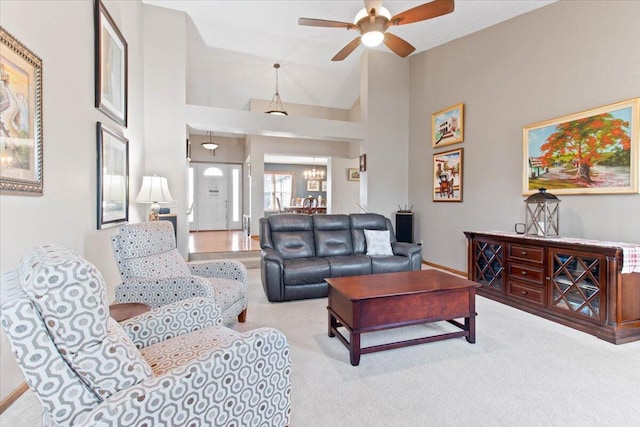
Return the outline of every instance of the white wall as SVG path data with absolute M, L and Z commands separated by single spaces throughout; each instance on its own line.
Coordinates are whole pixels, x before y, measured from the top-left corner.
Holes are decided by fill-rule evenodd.
M 0 196 L 0 269 L 4 271 L 15 268 L 25 252 L 33 246 L 49 243 L 63 244 L 93 262 L 103 274 L 108 284 L 108 299 L 113 301 L 113 288 L 119 279 L 115 262 L 111 254 L 110 236 L 117 231 L 117 227 L 104 230 L 96 230 L 96 157 L 96 122 L 100 121 L 111 129 L 118 130 L 118 126 L 94 107 L 94 45 L 93 1 L 1 1 L 0 6 L 0 24 L 43 60 L 44 195 L 40 197 Z M 136 183 L 140 182 L 144 150 L 141 33 L 141 5 L 137 2 L 105 1 L 107 8 L 127 40 L 129 49 L 129 127 L 120 131 L 129 141 L 131 192 L 135 198 Z M 0 334 L 0 399 L 4 398 L 24 380 L 15 363 L 4 334 Z M 130 203 L 130 220 L 137 223 L 141 216 L 138 205 Z
M 411 110 L 409 165 L 410 173 L 410 200 L 416 212 L 416 234 L 424 240 L 423 257 L 429 261 L 463 271 L 467 270 L 465 230 L 513 230 L 514 223 L 524 221 L 524 198 L 522 191 L 522 126 L 640 96 L 640 57 L 638 53 L 640 2 L 571 1 L 559 2 L 415 56 L 411 58 Z M 620 195 L 586 195 L 560 196 L 560 234 L 565 236 L 640 243 L 640 194 Z M 432 196 L 433 177 L 430 118 L 433 113 L 461 102 L 465 104 L 464 142 L 445 148 L 464 148 L 463 203 L 433 203 Z

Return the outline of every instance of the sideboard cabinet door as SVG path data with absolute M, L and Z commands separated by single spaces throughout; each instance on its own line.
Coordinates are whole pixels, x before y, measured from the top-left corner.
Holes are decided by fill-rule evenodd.
M 505 271 L 504 243 L 497 241 L 475 238 L 472 244 L 473 275 L 471 280 L 481 283 L 484 288 L 499 293 L 504 294 L 505 290 L 504 269 Z

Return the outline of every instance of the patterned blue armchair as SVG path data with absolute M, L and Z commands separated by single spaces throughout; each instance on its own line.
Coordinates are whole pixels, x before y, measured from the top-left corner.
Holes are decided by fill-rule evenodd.
M 187 299 L 160 307 L 119 324 L 109 316 L 102 274 L 93 265 L 63 247 L 44 246 L 32 250 L 25 256 L 16 270 L 4 273 L 0 282 L 2 298 L 0 306 L 1 323 L 28 385 L 34 391 L 43 408 L 43 426 L 245 426 L 284 426 L 288 424 L 290 413 L 290 349 L 285 337 L 277 330 L 265 327 L 241 334 L 218 324 L 222 319 L 211 315 L 218 310 L 209 298 Z
M 187 263 L 177 249 L 172 224 L 167 221 L 153 221 L 136 224 L 127 224 L 120 227 L 119 233 L 112 237 L 112 248 L 123 282 L 116 287 L 116 299 L 117 303 L 134 302 L 142 302 L 155 307 L 193 297 L 201 297 L 213 299 L 219 308 L 225 325 L 229 325 L 237 319 L 241 322 L 246 320 L 247 298 L 247 284 L 246 267 L 237 260 L 227 260 Z

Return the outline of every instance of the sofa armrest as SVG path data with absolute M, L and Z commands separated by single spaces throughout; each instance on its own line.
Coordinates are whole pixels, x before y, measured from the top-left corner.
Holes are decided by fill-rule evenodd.
M 224 420 L 224 425 L 265 425 L 281 427 L 289 424 L 291 406 L 290 349 L 285 337 L 281 332 L 270 328 L 261 328 L 256 330 L 238 335 L 221 344 L 219 348 L 192 360 L 160 376 L 148 379 L 134 386 L 117 393 L 98 405 L 89 413 L 83 416 L 75 425 L 88 427 L 98 425 L 139 426 L 143 420 L 161 422 L 164 409 L 168 409 L 173 420 L 179 420 L 179 425 L 217 425 L 217 420 Z M 237 404 L 240 395 L 245 404 L 241 407 Z
M 417 253 L 420 253 L 422 249 L 421 245 L 414 244 L 405 242 L 392 242 L 392 248 L 394 255 L 399 255 L 409 257 Z
M 192 274 L 203 277 L 212 278 L 218 278 L 236 280 L 245 283 L 247 282 L 247 273 L 245 265 L 236 260 L 217 260 L 213 261 L 196 261 L 187 263 L 192 273 Z
M 218 306 L 212 301 L 206 298 L 191 298 L 159 307 L 124 321 L 119 324 L 131 338 L 138 349 L 184 334 L 215 325 L 221 325 L 223 320 Z
M 267 297 L 270 302 L 279 302 L 284 301 L 284 257 L 277 251 L 270 248 L 266 248 L 261 251 L 261 277 L 263 288 Z
M 147 304 L 152 308 L 156 308 L 171 303 L 195 297 L 203 297 L 215 302 L 214 290 L 212 285 L 207 279 L 202 277 L 189 275 L 190 276 L 182 276 L 168 277 L 153 279 L 143 279 L 129 280 L 116 286 L 115 293 L 117 303 L 140 302 Z
M 284 259 L 281 253 L 277 251 L 274 249 L 268 248 L 264 248 L 266 249 L 262 249 L 261 254 L 262 260 L 265 261 L 271 262 L 275 262 L 280 265 L 284 265 Z

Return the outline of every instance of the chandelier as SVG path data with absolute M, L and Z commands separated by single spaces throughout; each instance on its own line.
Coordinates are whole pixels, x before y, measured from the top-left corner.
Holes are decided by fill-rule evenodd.
M 269 110 L 264 113 L 275 115 L 286 116 L 288 115 L 284 109 L 283 104 L 280 97 L 278 89 L 278 69 L 280 68 L 280 64 L 276 63 L 274 67 L 276 71 L 276 90 L 269 107 Z
M 207 140 L 201 144 L 202 147 L 208 150 L 215 150 L 219 147 L 218 143 L 214 142 L 213 137 L 213 132 L 208 130 L 207 135 Z
M 314 163 L 312 169 L 308 170 L 305 170 L 303 173 L 304 178 L 308 180 L 322 180 L 325 175 L 325 171 L 316 169 L 315 164 L 315 157 L 313 161 Z

